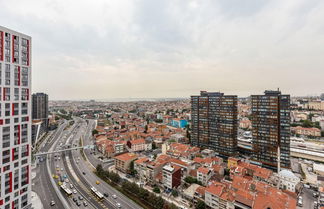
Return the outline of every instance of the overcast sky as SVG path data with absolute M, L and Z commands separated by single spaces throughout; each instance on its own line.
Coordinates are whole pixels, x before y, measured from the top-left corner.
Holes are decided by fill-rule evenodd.
M 193 94 L 199 94 L 200 90 L 216 91 L 243 96 L 262 93 L 266 89 L 275 89 L 280 87 L 283 92 L 295 95 L 310 95 L 324 93 L 324 0 L 160 0 L 19 0 L 0 0 L 0 25 L 32 36 L 33 51 L 32 92 L 47 92 L 51 99 L 89 99 L 171 97 L 188 97 Z

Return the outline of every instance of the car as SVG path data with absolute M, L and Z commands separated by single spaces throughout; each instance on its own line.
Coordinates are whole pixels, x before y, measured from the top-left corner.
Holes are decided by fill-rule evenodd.
M 96 184 L 99 185 L 100 183 L 100 181 L 96 181 Z
M 76 189 L 73 189 L 73 194 L 76 194 L 77 193 Z
M 310 189 L 310 185 L 306 184 L 304 184 L 304 187 L 308 189 Z
M 63 171 L 63 168 L 61 168 L 61 171 Z
M 320 195 L 316 192 L 314 192 L 313 195 L 314 198 L 316 198 Z
M 50 203 L 50 206 L 54 206 L 55 204 L 56 203 L 52 200 Z
M 81 206 L 81 204 L 78 200 L 76 203 L 77 206 Z
M 115 200 L 117 197 L 114 193 L 112 196 Z
M 75 197 L 73 197 L 73 201 L 76 202 L 77 200 L 77 198 Z
M 70 184 L 70 188 L 72 189 L 73 188 L 73 184 Z
M 88 206 L 87 202 L 85 201 L 84 200 L 83 204 L 85 207 Z
M 78 196 L 79 200 L 83 200 L 83 197 L 82 196 Z
M 84 172 L 81 173 L 84 175 L 86 175 L 86 173 Z
M 301 207 L 303 206 L 303 202 L 302 199 L 299 199 L 298 202 L 298 206 Z
M 106 197 L 109 197 L 108 193 L 104 193 L 105 198 Z
M 116 203 L 116 206 L 119 208 L 121 208 L 121 204 L 120 203 Z
M 58 157 L 58 161 L 59 160 L 62 158 Z

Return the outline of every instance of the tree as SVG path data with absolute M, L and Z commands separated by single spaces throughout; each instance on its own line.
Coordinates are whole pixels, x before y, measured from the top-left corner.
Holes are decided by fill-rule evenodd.
M 307 128 L 309 128 L 313 126 L 312 122 L 308 120 L 303 120 L 302 123 L 302 127 Z
M 131 175 L 135 175 L 137 172 L 134 168 L 134 161 L 131 161 L 130 166 L 130 173 Z
M 98 132 L 95 128 L 92 132 L 92 136 L 96 135 L 97 133 L 98 135 Z
M 155 186 L 153 190 L 153 192 L 158 193 L 160 193 L 160 191 L 159 187 Z
M 178 194 L 177 190 L 173 190 L 171 194 L 175 197 L 179 196 L 178 195 Z
M 98 164 L 96 167 L 96 171 L 98 175 L 103 177 L 104 170 L 101 164 Z
M 157 147 L 156 148 L 156 144 L 153 140 L 152 147 L 152 148 L 154 151 Z
M 206 205 L 204 201 L 199 200 L 196 206 L 196 209 L 205 209 L 206 207 Z
M 109 177 L 111 180 L 112 181 L 116 183 L 119 183 L 121 178 L 120 177 L 117 173 L 111 172 L 109 176 Z

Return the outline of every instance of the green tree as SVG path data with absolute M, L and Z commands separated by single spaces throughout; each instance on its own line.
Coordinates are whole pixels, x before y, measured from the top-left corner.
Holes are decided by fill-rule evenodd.
M 92 136 L 95 136 L 93 135 L 98 134 L 98 132 L 95 128 L 92 132 Z
M 160 191 L 159 187 L 155 186 L 153 190 L 153 192 L 158 193 L 160 193 Z
M 112 181 L 116 183 L 119 183 L 121 178 L 120 177 L 117 173 L 111 172 L 109 176 L 109 177 L 111 180 Z
M 103 177 L 104 176 L 103 173 L 104 175 L 104 170 L 101 164 L 98 164 L 96 167 L 96 171 L 98 175 L 98 176 Z
M 204 201 L 199 200 L 196 206 L 196 209 L 205 209 L 206 207 L 206 205 Z
M 137 172 L 134 168 L 134 161 L 131 161 L 130 166 L 130 173 L 131 175 L 135 175 Z
M 175 197 L 179 196 L 178 195 L 178 191 L 177 190 L 173 190 L 171 194 Z

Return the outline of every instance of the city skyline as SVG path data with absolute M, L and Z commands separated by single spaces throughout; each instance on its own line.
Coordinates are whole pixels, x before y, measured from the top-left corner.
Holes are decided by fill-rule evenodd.
M 237 1 L 174 2 L 164 1 L 155 2 L 141 1 L 137 2 L 125 1 L 112 2 L 97 1 L 93 2 L 79 1 L 77 5 L 72 1 L 65 2 L 60 0 L 49 2 L 33 0 L 28 2 L 20 1 L 4 1 L 0 10 L 1 25 L 33 36 L 33 81 L 32 92 L 47 92 L 53 100 L 70 100 L 124 98 L 160 98 L 187 97 L 201 90 L 219 91 L 240 96 L 248 96 L 269 89 L 279 89 L 293 96 L 318 95 L 324 90 L 318 87 L 323 75 L 322 46 L 324 39 L 323 35 L 324 3 L 320 1 L 251 1 L 242 3 Z

